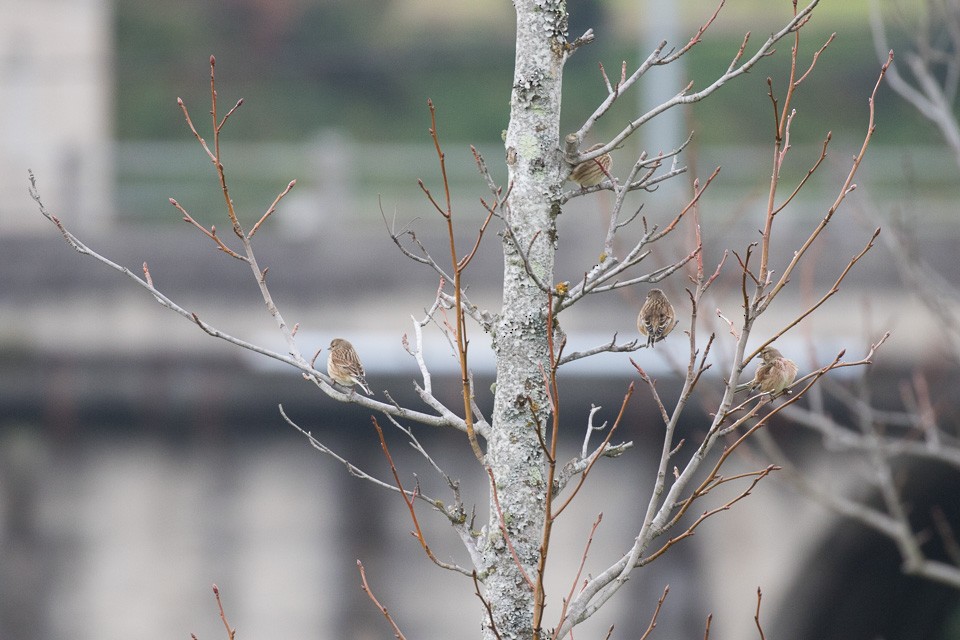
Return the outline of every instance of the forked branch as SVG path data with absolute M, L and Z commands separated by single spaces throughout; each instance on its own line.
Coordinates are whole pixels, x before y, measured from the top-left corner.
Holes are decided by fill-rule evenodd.
M 438 157 L 445 196 L 445 207 L 439 204 L 420 179 L 419 184 L 426 197 L 445 220 L 447 228 L 449 248 L 453 273 L 455 328 L 456 344 L 461 376 L 461 392 L 464 409 L 464 421 L 470 446 L 478 462 L 484 465 L 484 455 L 476 436 L 474 425 L 472 387 L 470 381 L 471 377 L 468 361 L 468 345 L 466 321 L 462 298 L 462 274 L 474 256 L 493 213 L 492 208 L 480 228 L 475 244 L 471 251 L 462 258 L 458 257 L 454 233 L 452 204 L 444 154 L 440 144 L 436 121 L 436 111 L 432 101 L 428 100 L 431 120 L 430 134 Z

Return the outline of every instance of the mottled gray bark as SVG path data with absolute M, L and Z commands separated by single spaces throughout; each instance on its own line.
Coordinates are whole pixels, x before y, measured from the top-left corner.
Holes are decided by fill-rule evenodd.
M 567 14 L 565 1 L 516 0 L 517 26 L 517 49 L 510 122 L 505 141 L 510 186 L 508 222 L 516 241 L 504 236 L 504 274 L 502 311 L 494 330 L 494 347 L 497 359 L 497 384 L 494 410 L 486 457 L 496 482 L 500 505 L 508 534 L 529 579 L 536 580 L 538 547 L 543 527 L 546 484 L 543 453 L 536 436 L 529 398 L 536 408 L 539 424 L 546 424 L 549 415 L 542 371 L 549 371 L 547 332 L 547 296 L 528 273 L 517 247 L 528 254 L 529 265 L 542 283 L 552 283 L 554 266 L 554 228 L 562 171 L 559 130 L 561 86 Z M 484 549 L 486 594 L 492 606 L 497 629 L 503 640 L 532 637 L 533 591 L 521 573 L 497 525 L 498 515 L 491 495 L 491 515 Z M 485 638 L 494 638 L 493 632 L 486 626 Z

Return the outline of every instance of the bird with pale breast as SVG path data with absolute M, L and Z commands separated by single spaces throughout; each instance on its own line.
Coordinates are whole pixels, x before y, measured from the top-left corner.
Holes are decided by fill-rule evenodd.
M 327 365 L 328 375 L 338 384 L 352 389 L 355 385 L 360 386 L 367 395 L 373 395 L 365 379 L 365 372 L 358 355 L 352 344 L 345 339 L 335 338 L 330 343 Z
M 762 361 L 757 367 L 754 377 L 751 381 L 737 385 L 736 392 L 748 389 L 752 392 L 757 391 L 776 397 L 782 393 L 792 384 L 798 374 L 798 367 L 793 361 L 784 357 L 775 347 L 767 346 L 760 351 Z
M 674 308 L 661 289 L 652 289 L 648 293 L 645 301 L 641 308 L 637 320 L 638 331 L 647 338 L 646 347 L 653 347 L 655 343 L 665 338 L 677 324 Z
M 582 188 L 593 186 L 601 183 L 607 176 L 612 165 L 612 159 L 609 153 L 605 153 L 595 158 L 581 162 L 575 165 L 568 178 L 571 181 L 575 182 Z M 587 148 L 586 152 L 590 152 L 602 148 L 605 144 L 599 143 Z

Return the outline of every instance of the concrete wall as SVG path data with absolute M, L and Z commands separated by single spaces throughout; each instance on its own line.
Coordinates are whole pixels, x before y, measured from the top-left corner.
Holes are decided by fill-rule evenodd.
M 112 113 L 112 42 L 111 3 L 106 0 L 0 0 L 0 234 L 41 230 L 43 221 L 31 212 L 32 204 L 27 194 L 27 169 L 35 171 L 49 209 L 59 215 L 67 214 L 88 229 L 102 228 L 112 216 L 113 164 L 111 159 Z

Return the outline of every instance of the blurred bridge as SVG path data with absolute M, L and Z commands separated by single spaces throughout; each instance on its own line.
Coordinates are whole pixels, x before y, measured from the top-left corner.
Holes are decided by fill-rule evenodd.
M 13 549 L 21 568 L 0 578 L 0 632 L 39 627 L 46 638 L 93 638 L 104 624 L 139 635 L 147 619 L 168 630 L 193 620 L 200 638 L 217 634 L 208 585 L 189 581 L 198 575 L 219 583 L 238 616 L 230 620 L 251 637 L 301 637 L 306 630 L 324 629 L 329 637 L 380 637 L 382 623 L 353 586 L 353 559 L 363 558 L 393 611 L 413 612 L 430 598 L 450 628 L 463 628 L 462 612 L 478 610 L 463 587 L 443 576 L 424 594 L 424 581 L 403 578 L 420 559 L 406 535 L 402 507 L 315 454 L 278 415 L 277 405 L 357 463 L 383 470 L 363 413 L 325 398 L 292 371 L 209 337 L 191 323 L 164 309 L 124 276 L 70 250 L 51 225 L 0 237 L 0 477 L 0 540 Z M 254 241 L 275 299 L 308 356 L 342 334 L 357 344 L 373 387 L 415 407 L 416 365 L 401 347 L 401 338 L 432 301 L 438 279 L 397 252 L 381 220 L 378 192 L 388 220 L 415 226 L 419 239 L 441 260 L 445 255 L 444 230 L 413 181 L 420 176 L 436 194 L 440 188 L 430 147 L 354 145 L 327 134 L 302 145 L 226 145 L 234 198 L 246 220 L 255 220 L 292 177 L 299 183 Z M 210 165 L 194 144 L 119 144 L 116 217 L 103 228 L 89 229 L 68 210 L 56 212 L 90 247 L 138 274 L 146 261 L 158 288 L 224 332 L 282 352 L 286 349 L 246 266 L 214 250 L 212 243 L 178 218 L 165 199 L 174 195 L 201 223 L 229 230 Z M 818 508 L 771 490 L 749 500 L 739 518 L 707 527 L 669 563 L 637 580 L 610 612 L 627 638 L 643 634 L 649 595 L 668 581 L 675 590 L 708 584 L 709 602 L 690 599 L 662 621 L 679 635 L 702 635 L 702 612 L 751 612 L 758 581 L 770 595 L 771 612 L 797 609 L 790 596 L 810 580 L 804 564 L 838 523 Z M 957 383 L 947 366 L 936 324 L 903 288 L 888 250 L 880 242 L 815 318 L 781 339 L 783 350 L 809 368 L 845 349 L 855 358 L 885 329 L 895 334 L 878 357 L 875 378 L 879 398 L 897 398 L 897 383 L 917 366 L 944 373 L 944 385 Z M 915 228 L 925 256 L 950 282 L 960 279 L 956 250 L 960 227 L 945 176 L 929 175 L 922 199 L 904 199 L 892 177 L 906 155 L 936 152 L 874 149 L 865 165 L 863 179 L 779 302 L 753 332 L 758 342 L 827 290 L 884 215 L 923 212 Z M 756 238 L 764 195 L 765 150 L 701 150 L 706 168 L 731 157 L 699 208 L 707 266 Z M 649 481 L 658 417 L 649 401 L 635 403 L 621 436 L 639 443 L 634 457 L 599 473 L 575 520 L 602 503 L 613 550 L 641 516 L 631 492 L 608 490 Z M 559 317 L 573 350 L 636 337 L 635 316 L 645 289 L 598 296 Z M 571 365 L 561 388 L 575 442 L 590 403 L 616 408 L 634 372 L 624 353 Z M 575 281 L 599 254 L 609 193 L 572 200 L 559 219 L 558 278 Z M 832 202 L 844 165 L 826 168 L 804 197 L 777 218 L 778 271 Z M 477 198 L 487 198 L 468 151 L 447 148 L 461 246 L 471 243 L 483 213 Z M 472 301 L 496 312 L 501 274 L 498 229 L 494 223 L 466 277 Z M 725 369 L 731 339 L 712 314 L 715 307 L 734 319 L 739 309 L 735 262 L 729 260 L 700 321 L 717 335 L 715 376 Z M 652 352 L 635 353 L 666 398 L 677 393 L 673 367 L 683 360 L 684 340 L 671 339 Z M 428 357 L 439 398 L 455 406 L 458 392 L 453 360 L 434 330 L 428 330 Z M 460 438 L 428 433 L 429 445 L 472 486 L 482 487 Z M 490 410 L 493 363 L 484 335 L 472 328 L 471 347 L 482 409 Z M 682 190 L 635 198 L 650 224 L 665 224 L 682 206 Z M 692 248 L 692 219 L 647 258 L 652 268 L 661 266 Z M 687 309 L 684 273 L 662 283 L 680 310 Z M 569 530 L 561 543 L 571 564 L 578 559 L 585 532 Z M 455 555 L 441 523 L 430 532 L 431 544 Z M 17 215 L 40 216 L 25 197 Z M 483 151 L 492 167 L 500 166 L 497 148 Z M 411 637 L 430 633 L 407 619 Z M 405 470 L 417 468 L 413 458 L 400 453 Z M 345 549 L 349 557 L 330 557 L 329 549 Z M 697 430 L 695 411 L 683 428 Z M 40 593 L 56 605 L 25 596 Z M 703 383 L 719 389 L 719 377 Z

